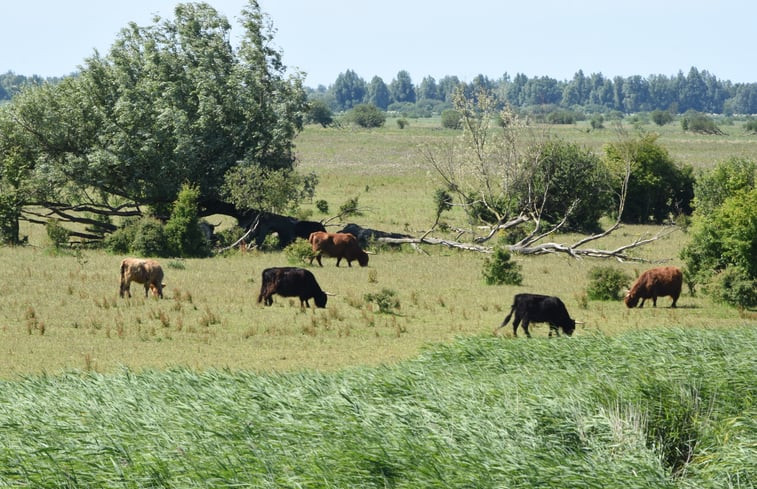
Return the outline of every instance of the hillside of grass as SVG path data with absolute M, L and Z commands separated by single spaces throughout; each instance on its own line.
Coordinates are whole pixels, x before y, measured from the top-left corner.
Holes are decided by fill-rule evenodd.
M 391 367 L 355 368 L 327 374 L 312 371 L 264 375 L 228 370 L 120 371 L 109 375 L 73 371 L 61 376 L 36 376 L 0 384 L 0 487 L 272 487 L 281 488 L 350 487 L 669 488 L 753 488 L 757 479 L 757 328 L 744 327 L 731 329 L 677 328 L 569 338 L 511 341 L 490 337 L 471 337 L 425 350 L 418 358 Z

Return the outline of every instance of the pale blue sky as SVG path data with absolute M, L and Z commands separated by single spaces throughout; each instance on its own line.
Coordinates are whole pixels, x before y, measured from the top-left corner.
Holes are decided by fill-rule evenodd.
M 692 66 L 732 82 L 757 82 L 757 52 L 754 48 L 757 2 L 750 0 L 637 0 L 628 2 L 601 0 L 487 0 L 379 0 L 259 0 L 263 11 L 269 14 L 277 31 L 274 42 L 283 52 L 285 65 L 307 72 L 306 86 L 331 85 L 339 74 L 350 68 L 367 81 L 377 74 L 388 84 L 400 70 L 407 70 L 416 84 L 425 76 L 455 75 L 468 82 L 480 73 L 497 80 L 503 73 L 570 79 L 581 68 L 586 76 L 599 71 L 607 77 L 619 76 L 687 73 Z M 64 1 L 4 0 L 0 3 L 0 74 L 10 70 L 23 75 L 61 76 L 73 71 L 96 49 L 106 54 L 120 29 L 132 20 L 141 25 L 150 25 L 154 13 L 171 19 L 176 0 L 68 0 Z M 235 20 L 247 0 L 208 0 L 210 4 L 229 18 L 237 35 L 241 30 Z

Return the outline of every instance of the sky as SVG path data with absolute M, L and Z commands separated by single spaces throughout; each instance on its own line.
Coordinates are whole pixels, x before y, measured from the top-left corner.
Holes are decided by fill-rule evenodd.
M 416 85 L 427 75 L 439 80 L 448 74 L 467 82 L 482 74 L 494 80 L 521 72 L 529 77 L 546 76 L 560 80 L 570 80 L 578 70 L 613 77 L 687 74 L 692 66 L 731 82 L 757 82 L 757 51 L 754 46 L 757 3 L 753 0 L 642 0 L 626 1 L 584 0 L 258 0 L 263 11 L 268 14 L 276 31 L 274 40 L 289 70 L 305 72 L 305 86 L 333 85 L 339 74 L 351 69 L 367 82 L 377 75 L 388 85 L 402 69 L 408 72 Z M 120 30 L 132 22 L 145 26 L 152 24 L 153 17 L 172 18 L 176 0 L 21 0 L 3 0 L 0 9 L 0 73 L 11 71 L 21 75 L 62 76 L 75 72 L 95 50 L 106 55 Z M 207 0 L 232 23 L 232 43 L 243 33 L 236 20 L 248 0 Z

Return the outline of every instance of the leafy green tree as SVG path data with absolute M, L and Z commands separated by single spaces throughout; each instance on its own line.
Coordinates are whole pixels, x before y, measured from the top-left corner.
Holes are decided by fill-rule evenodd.
M 546 142 L 539 150 L 538 163 L 531 181 L 528 186 L 534 192 L 545 197 L 540 217 L 547 222 L 554 224 L 565 218 L 564 229 L 574 231 L 592 231 L 598 229 L 601 216 L 609 213 L 613 206 L 609 172 L 599 157 L 589 150 L 559 139 L 554 139 Z M 523 189 L 524 194 L 530 190 Z
M 735 156 L 718 163 L 712 170 L 705 172 L 698 176 L 694 186 L 694 196 L 693 205 L 697 214 L 703 216 L 707 216 L 724 203 L 726 199 L 740 192 L 754 189 L 757 181 L 757 163 L 753 160 Z
M 340 73 L 337 78 L 332 88 L 337 106 L 339 110 L 348 110 L 359 104 L 364 103 L 367 92 L 367 87 L 365 81 L 361 78 L 352 70 L 348 70 L 344 73 Z
M 416 103 L 416 96 L 415 89 L 410 76 L 408 72 L 404 70 L 400 70 L 397 74 L 395 79 L 390 83 L 389 90 L 393 100 L 396 102 L 405 102 Z
M 82 209 L 122 217 L 139 213 L 147 205 L 164 218 L 184 182 L 198 187 L 201 216 L 222 212 L 240 218 L 240 213 L 221 193 L 227 171 L 250 164 L 269 169 L 291 170 L 295 162 L 293 138 L 301 128 L 307 105 L 300 75 L 288 76 L 279 52 L 271 46 L 272 34 L 268 20 L 254 0 L 241 12 L 240 21 L 245 33 L 237 50 L 229 44 L 230 24 L 207 3 L 176 5 L 172 21 L 159 19 L 145 28 L 132 23 L 121 31 L 106 57 L 96 53 L 86 61 L 78 76 L 21 91 L 0 116 L 14 122 L 10 136 L 3 134 L 0 138 L 23 141 L 25 153 L 39 153 L 35 159 L 26 160 L 35 181 L 35 196 L 24 203 L 41 205 L 60 215 L 75 219 L 70 210 Z M 257 184 L 264 188 L 268 183 L 261 179 Z M 0 150 L 6 151 L 7 145 L 0 142 Z
M 690 110 L 681 117 L 681 125 L 683 130 L 702 134 L 723 135 L 723 131 L 717 126 L 712 118 L 706 114 Z
M 441 114 L 441 123 L 442 127 L 450 129 L 462 129 L 461 115 L 459 112 L 453 109 L 445 109 Z
M 368 103 L 372 104 L 377 107 L 385 111 L 391 102 L 391 95 L 389 89 L 380 77 L 374 76 L 368 87 Z
M 681 252 L 689 273 L 693 275 L 695 283 L 709 285 L 709 292 L 727 302 L 744 307 L 757 305 L 752 299 L 755 294 L 735 293 L 726 289 L 737 287 L 744 290 L 757 288 L 757 211 L 757 188 L 741 190 L 726 198 L 721 205 L 708 214 L 696 214 L 692 228 L 692 240 Z M 752 286 L 743 286 L 747 282 Z M 717 278 L 722 273 L 726 274 Z
M 386 120 L 386 114 L 375 106 L 371 104 L 359 104 L 353 108 L 349 115 L 349 119 L 359 126 L 366 128 L 374 128 L 383 126 Z
M 417 94 L 418 100 L 438 100 L 442 97 L 439 96 L 439 89 L 437 85 L 436 80 L 432 76 L 428 76 L 423 78 L 418 88 Z
M 694 179 L 692 166 L 677 166 L 667 151 L 657 143 L 658 135 L 647 134 L 635 139 L 609 144 L 605 150 L 607 161 L 612 166 L 624 165 L 626 160 L 630 160 L 631 172 L 628 183 L 627 197 L 621 218 L 624 222 L 635 223 L 661 223 L 671 215 L 690 214 Z

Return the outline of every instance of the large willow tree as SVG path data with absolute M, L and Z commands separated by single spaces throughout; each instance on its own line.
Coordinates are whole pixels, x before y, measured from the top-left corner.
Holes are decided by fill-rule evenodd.
M 76 75 L 54 85 L 27 88 L 0 111 L 0 184 L 4 193 L 15 195 L 11 203 L 0 202 L 0 220 L 16 214 L 22 219 L 45 221 L 49 217 L 88 224 L 93 231 L 79 234 L 88 238 L 113 230 L 112 216 L 142 215 L 147 209 L 163 217 L 184 183 L 200 188 L 201 215 L 224 213 L 240 217 L 251 209 L 239 209 L 223 188 L 227 173 L 249 167 L 267 170 L 256 173 L 298 179 L 292 171 L 295 163 L 293 140 L 300 128 L 307 105 L 300 72 L 288 75 L 279 51 L 272 47 L 272 25 L 255 0 L 251 0 L 239 18 L 245 32 L 237 49 L 230 42 L 231 27 L 227 19 L 206 3 L 177 4 L 173 20 L 157 18 L 147 27 L 131 24 L 121 31 L 107 55 L 93 54 Z M 250 192 L 265 192 L 266 181 L 245 182 Z

